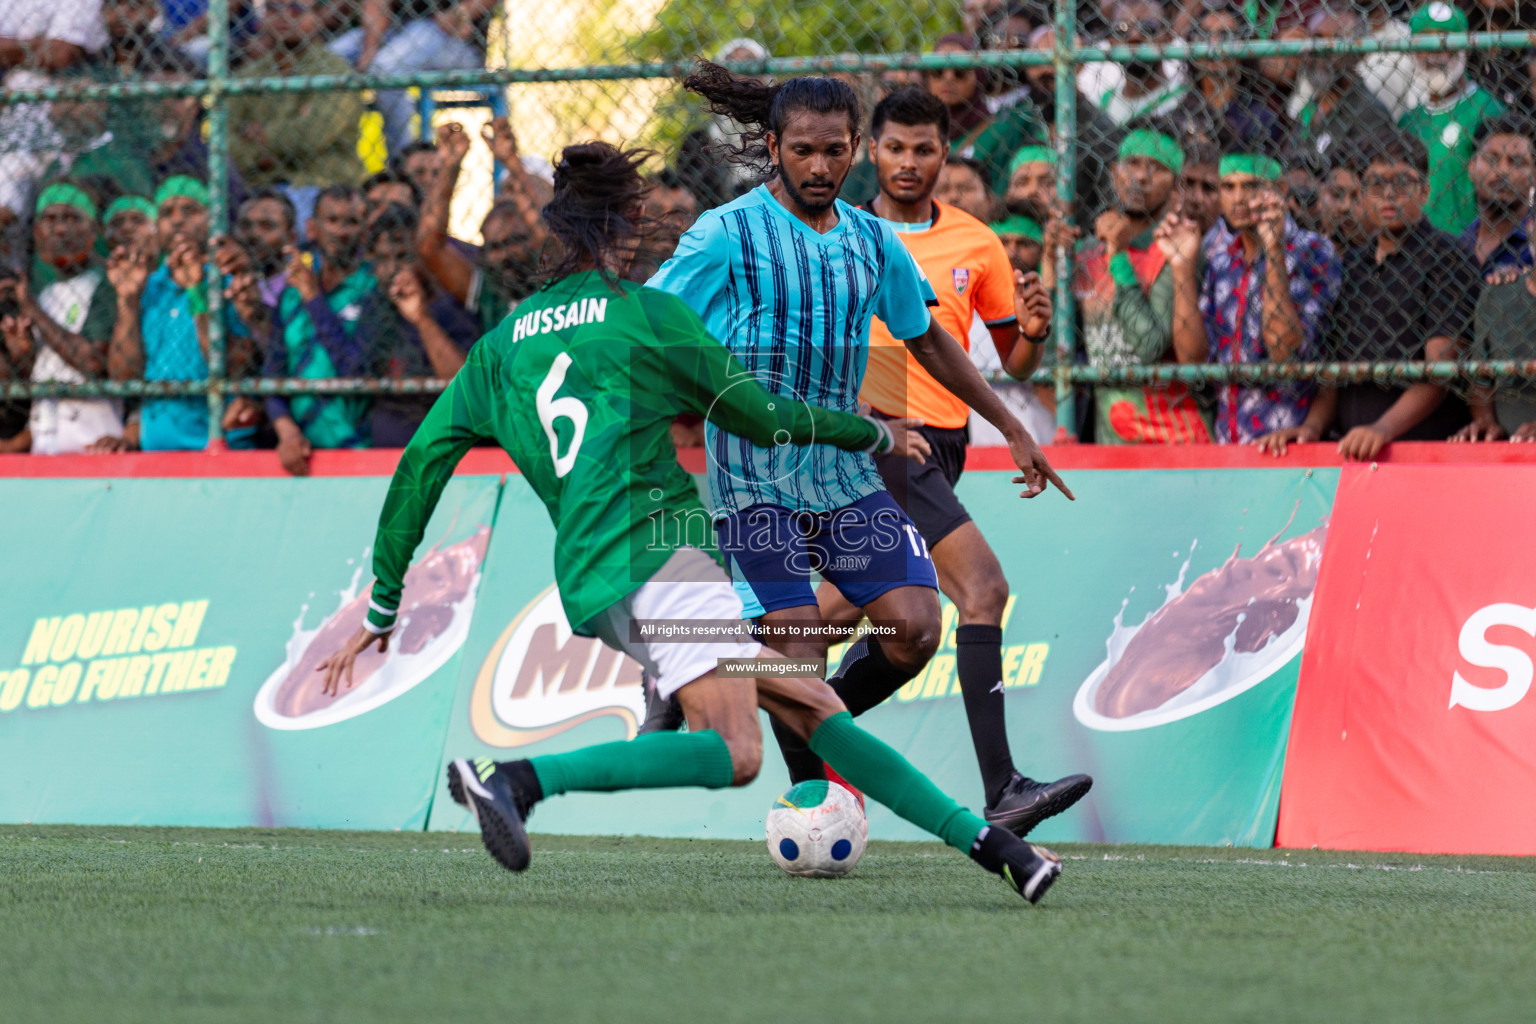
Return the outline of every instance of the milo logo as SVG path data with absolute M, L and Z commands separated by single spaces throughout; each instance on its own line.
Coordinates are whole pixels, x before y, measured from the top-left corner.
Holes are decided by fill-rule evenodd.
M 593 638 L 576 636 L 569 625 L 556 588 L 551 586 L 524 608 L 500 636 L 477 675 L 471 702 L 471 724 L 478 739 L 497 747 L 514 747 L 535 743 L 604 715 L 621 718 L 631 739 L 645 711 L 639 664 Z

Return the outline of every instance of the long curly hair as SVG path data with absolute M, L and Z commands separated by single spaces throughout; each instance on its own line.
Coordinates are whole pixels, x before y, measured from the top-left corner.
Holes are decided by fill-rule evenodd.
M 766 174 L 772 170 L 765 141 L 769 132 L 781 137 L 790 114 L 801 111 L 823 114 L 847 113 L 851 134 L 858 134 L 862 120 L 861 103 L 852 87 L 838 79 L 804 76 L 769 84 L 747 77 L 737 76 L 719 64 L 701 59 L 683 82 L 684 88 L 708 100 L 710 113 L 732 119 L 740 129 L 740 142 L 726 147 L 726 159 Z
M 566 146 L 555 168 L 553 197 L 541 213 L 560 246 L 559 252 L 549 259 L 543 272 L 556 280 L 593 265 L 608 279 L 616 255 L 631 255 L 642 241 L 643 223 L 641 211 L 648 187 L 639 169 L 654 153 L 643 149 L 621 149 L 607 142 L 595 141 Z

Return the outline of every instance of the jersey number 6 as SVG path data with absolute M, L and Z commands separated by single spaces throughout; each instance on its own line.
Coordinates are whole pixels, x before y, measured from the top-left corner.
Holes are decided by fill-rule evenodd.
M 540 421 L 549 440 L 556 478 L 565 477 L 574 466 L 590 412 L 579 399 L 572 397 L 554 398 L 555 394 L 564 383 L 566 372 L 572 361 L 569 353 L 561 352 L 554 360 L 548 373 L 536 392 L 536 407 Z M 559 441 L 554 426 L 556 421 L 563 418 L 569 420 L 574 430 L 567 452 L 563 457 L 559 453 Z

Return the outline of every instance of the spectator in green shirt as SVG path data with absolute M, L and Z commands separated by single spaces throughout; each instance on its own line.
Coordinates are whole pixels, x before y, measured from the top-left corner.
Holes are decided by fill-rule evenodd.
M 367 109 L 358 93 L 347 91 L 288 92 L 234 96 L 229 101 L 231 155 L 252 187 L 283 183 L 314 190 L 336 183 L 357 184 L 364 176 L 364 168 L 356 152 L 360 120 Z M 352 70 L 345 60 L 327 51 L 312 34 L 305 34 L 303 17 L 312 12 L 315 0 L 282 0 L 267 4 L 261 42 L 264 55 L 244 65 L 238 74 L 244 78 L 350 74 Z
M 1429 152 L 1429 199 L 1423 213 L 1435 229 L 1460 235 L 1477 216 L 1477 203 L 1467 168 L 1476 148 L 1474 140 L 1482 123 L 1504 114 L 1504 105 L 1466 76 L 1467 58 L 1466 52 L 1424 52 L 1415 54 L 1419 77 L 1425 86 L 1426 100 L 1402 116 L 1400 127 L 1417 137 Z M 1437 0 L 1418 9 L 1409 23 L 1414 35 L 1468 32 L 1468 15 L 1443 0 Z

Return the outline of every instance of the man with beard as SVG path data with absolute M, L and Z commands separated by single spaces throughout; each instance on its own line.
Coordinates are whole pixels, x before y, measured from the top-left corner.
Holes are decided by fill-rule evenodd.
M 1466 77 L 1466 52 L 1425 52 L 1415 54 L 1419 77 L 1427 87 L 1424 103 L 1405 114 L 1399 127 L 1419 138 L 1429 152 L 1429 201 L 1425 207 L 1425 218 L 1437 229 L 1454 234 L 1461 234 L 1476 216 L 1476 200 L 1466 169 L 1475 149 L 1474 139 L 1482 123 L 1502 115 L 1505 109 L 1497 99 Z M 1441 0 L 1436 0 L 1415 12 L 1409 25 L 1415 35 L 1468 31 L 1467 15 Z
M 721 66 L 702 61 L 683 85 L 744 129 L 737 160 L 773 166 L 776 176 L 739 199 L 705 214 L 683 238 L 676 254 L 647 285 L 682 298 L 768 390 L 791 400 L 857 409 L 871 318 L 876 316 L 942 389 L 980 412 L 1006 435 L 1030 498 L 1053 483 L 1070 497 L 1033 438 L 992 392 L 948 330 L 928 312 L 940 302 L 896 230 L 883 218 L 836 199 L 860 142 L 858 97 L 845 82 L 801 76 L 770 85 L 736 76 Z M 890 494 L 873 459 L 817 444 L 756 453 L 710 423 L 705 444 L 713 455 L 708 480 L 712 518 L 747 617 L 756 620 L 762 641 L 792 658 L 826 659 L 828 638 L 811 577 L 812 565 L 883 632 L 854 642 L 831 684 L 854 716 L 876 707 L 927 665 L 940 639 L 939 579 L 919 529 Z M 794 782 L 826 778 L 824 763 L 777 720 L 775 731 Z M 1049 812 L 1031 793 L 1018 797 L 1030 807 L 1010 827 L 1027 828 Z M 944 142 L 929 130 L 931 174 L 936 177 Z M 1014 799 L 993 810 L 1011 816 Z M 920 220 L 923 203 L 902 220 Z M 908 538 L 894 545 L 878 536 Z
M 1356 71 L 1356 55 L 1320 53 L 1306 58 L 1297 98 L 1306 97 L 1294 112 L 1294 122 L 1286 144 L 1286 153 L 1307 152 L 1333 163 L 1357 164 L 1374 140 L 1394 133 L 1395 129 L 1389 112 L 1361 82 Z M 1358 40 L 1364 32 L 1358 15 L 1347 9 L 1331 10 L 1325 7 L 1308 20 L 1308 28 L 1313 38 Z
M 36 261 L 39 271 L 31 283 L 39 289 L 34 297 L 26 279 L 16 275 L 0 278 L 0 303 L 15 308 L 5 327 L 5 357 L 15 376 L 38 382 L 55 381 L 78 383 L 106 377 L 117 299 L 95 254 L 97 209 L 94 198 L 74 184 L 56 183 L 43 190 L 36 203 L 32 228 Z M 117 399 L 39 399 L 32 401 L 28 425 L 31 451 L 42 454 L 80 453 L 103 437 L 122 434 L 122 401 Z
M 446 293 L 474 313 L 485 333 L 495 327 L 518 303 L 538 289 L 537 267 L 548 233 L 531 202 L 503 198 L 494 205 L 481 224 L 482 242 L 478 262 L 465 253 L 448 234 L 449 211 L 459 172 L 471 141 L 460 125 L 440 125 L 436 150 L 442 161 L 440 172 L 431 179 L 421 214 L 422 225 L 418 235 L 418 253 L 421 263 Z
M 989 184 L 1001 193 L 1006 190 L 1011 158 L 1022 146 L 1038 143 L 1054 149 L 1057 136 L 1055 117 L 1055 66 L 1048 64 L 1025 67 L 1026 93 L 1018 102 L 1001 112 L 977 138 L 971 154 L 985 168 Z M 1111 194 L 1108 173 L 1123 131 L 1080 92 L 1077 98 L 1076 150 L 1077 156 L 1076 209 L 1085 213 L 1100 210 Z M 1054 29 L 1045 26 L 1031 33 L 1028 44 L 1030 49 L 1051 51 L 1055 43 Z
M 1536 153 L 1531 142 L 1536 125 L 1523 118 L 1507 117 L 1483 124 L 1468 171 L 1474 188 L 1478 215 L 1462 234 L 1461 240 L 1486 275 L 1531 267 L 1530 227 L 1529 222 L 1532 194 L 1536 187 Z
M 369 228 L 365 251 L 379 286 L 363 300 L 356 340 L 367 361 L 369 375 L 394 379 L 433 377 L 450 380 L 464 364 L 465 356 L 482 332 L 472 314 L 436 287 L 415 258 L 417 219 L 412 209 L 392 203 L 377 214 Z M 381 394 L 374 400 L 371 419 L 371 442 L 375 447 L 400 448 L 407 445 L 433 404 L 433 396 Z
M 1016 771 L 1007 736 L 1004 692 L 995 685 L 1003 678 L 1002 625 L 1009 589 L 996 556 L 953 491 L 965 467 L 969 407 L 939 384 L 877 318 L 871 325 L 869 357 L 859 400 L 886 419 L 916 416 L 933 452 L 921 466 L 901 457 L 881 456 L 874 461 L 886 488 L 911 518 L 930 551 L 941 591 L 953 601 L 958 613 L 955 641 L 958 678 L 986 796 L 985 818 L 1022 836 L 1037 822 L 1067 809 L 1092 786 L 1086 775 L 1041 784 Z M 1036 274 L 1015 270 L 991 230 L 959 209 L 934 202 L 931 195 L 947 150 L 948 111 L 942 102 L 918 89 L 903 89 L 883 99 L 872 112 L 870 153 L 880 192 L 864 209 L 890 224 L 939 294 L 934 316 L 952 336 L 966 346 L 978 318 L 988 336 L 980 343 L 995 350 L 1009 376 L 1025 380 L 1037 368 L 1050 333 L 1051 304 Z M 864 613 L 829 583 L 818 590 L 821 615 L 827 623 L 852 630 Z
M 1340 263 L 1330 242 L 1316 234 L 1302 229 L 1288 216 L 1280 189 L 1281 165 L 1266 155 L 1238 152 L 1223 157 L 1220 164 L 1220 221 L 1204 242 L 1206 261 L 1199 302 L 1209 347 L 1206 361 L 1227 365 L 1316 359 L 1325 320 L 1340 287 Z M 1309 382 L 1282 382 L 1255 386 L 1224 385 L 1218 388 L 1215 437 L 1221 443 L 1248 443 L 1274 430 L 1299 425 L 1307 414 L 1315 387 Z
M 172 176 L 156 190 L 157 228 L 164 262 L 155 270 L 150 254 L 124 248 L 111 254 L 107 274 L 119 298 L 111 358 L 113 379 L 196 381 L 207 380 L 210 312 L 207 291 L 210 286 L 225 287 L 224 276 L 209 265 L 209 198 L 206 183 L 188 176 Z M 208 402 L 201 397 L 147 399 L 141 404 L 140 445 L 144 450 L 202 450 L 209 437 Z M 238 378 L 254 364 L 256 357 L 250 329 L 235 310 L 242 303 L 228 302 L 223 307 L 227 373 Z M 249 446 L 253 440 L 248 431 L 226 437 L 231 447 Z
M 364 202 L 356 186 L 333 184 L 320 192 L 306 230 L 313 248 L 307 251 L 288 248 L 286 272 L 288 285 L 279 302 L 262 372 L 269 378 L 325 378 L 358 376 L 364 369 L 363 353 L 355 337 L 364 299 L 376 288 L 375 276 L 360 257 L 359 243 L 363 228 Z M 293 475 L 307 475 L 311 448 L 365 447 L 368 440 L 368 400 L 349 396 L 269 396 L 265 408 L 278 437 L 277 453 L 284 468 Z
M 1113 173 L 1118 206 L 1100 214 L 1095 223 L 1096 242 L 1078 255 L 1076 285 L 1082 319 L 1084 348 L 1092 365 L 1106 367 L 1163 363 L 1178 353 L 1203 363 L 1206 344 L 1198 307 L 1200 263 L 1198 226 L 1169 209 L 1178 174 L 1183 170 L 1184 155 L 1173 138 L 1152 128 L 1139 128 L 1126 134 Z M 1186 443 L 1211 441 L 1205 418 L 1186 387 L 1176 382 L 1095 388 L 1097 443 Z
M 287 285 L 285 269 L 286 253 L 295 243 L 295 208 L 284 192 L 274 188 L 264 188 L 256 192 L 239 207 L 234 234 L 235 239 L 247 252 L 263 304 L 275 312 Z

